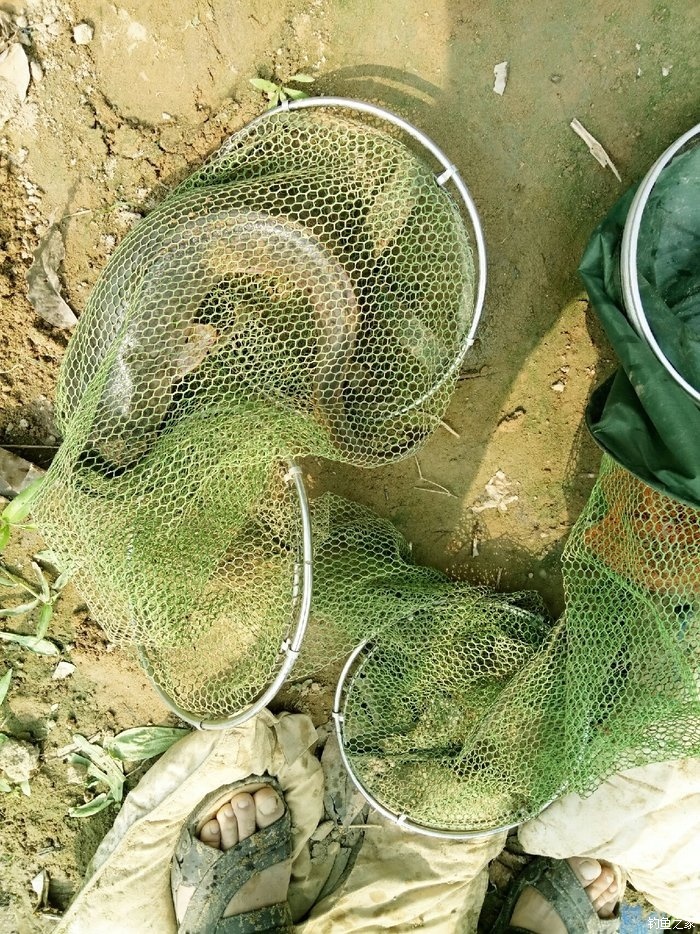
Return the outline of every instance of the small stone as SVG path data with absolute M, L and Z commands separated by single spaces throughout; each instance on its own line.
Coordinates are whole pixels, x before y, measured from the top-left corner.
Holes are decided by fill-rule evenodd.
M 30 61 L 30 71 L 32 80 L 35 84 L 39 83 L 43 79 L 44 75 L 43 69 L 39 63 L 35 61 Z
M 25 429 L 29 428 L 29 423 L 27 419 L 22 418 L 21 420 L 20 418 L 19 424 L 20 428 Z
M 50 36 L 55 37 L 60 36 L 61 28 L 59 22 L 55 22 L 50 24 L 47 28 L 47 32 Z
M 94 30 L 92 26 L 84 22 L 73 27 L 73 38 L 76 45 L 87 45 L 92 41 L 94 34 Z
M 672 66 L 663 66 L 661 70 L 662 76 L 664 77 L 668 77 L 671 71 Z
M 76 666 L 68 662 L 62 661 L 57 664 L 52 675 L 52 680 L 64 680 L 73 674 L 76 669 Z
M 552 83 L 556 84 L 560 83 L 562 79 L 562 75 L 560 74 L 554 73 L 552 74 L 551 74 L 549 79 Z
M 38 767 L 39 753 L 37 749 L 29 743 L 9 737 L 0 747 L 0 774 L 3 774 L 8 781 L 20 784 L 29 780 L 33 772 Z
M 564 392 L 565 388 L 565 384 L 562 380 L 558 380 L 551 385 L 551 389 L 556 392 L 560 393 Z
M 28 21 L 26 16 L 22 15 L 15 16 L 15 22 L 16 26 L 20 29 L 24 29 L 28 27 Z

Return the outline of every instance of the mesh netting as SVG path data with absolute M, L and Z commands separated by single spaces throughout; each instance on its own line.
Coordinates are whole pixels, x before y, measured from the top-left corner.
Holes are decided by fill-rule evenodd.
M 461 211 L 426 163 L 380 125 L 358 123 L 324 108 L 268 115 L 240 131 L 133 230 L 117 250 L 96 285 L 65 355 L 57 395 L 57 418 L 64 440 L 34 510 L 44 535 L 112 639 L 139 647 L 152 677 L 178 705 L 198 717 L 223 718 L 254 700 L 280 669 L 282 645 L 297 627 L 303 558 L 302 511 L 298 493 L 286 477 L 290 459 L 312 454 L 369 467 L 407 456 L 434 430 L 445 410 L 474 324 L 474 270 L 470 241 Z
M 334 582 L 330 618 L 344 619 L 350 606 L 358 633 L 369 616 L 377 635 L 359 655 L 347 677 L 341 710 L 344 745 L 350 767 L 363 787 L 384 808 L 426 828 L 454 831 L 477 831 L 515 824 L 534 814 L 565 789 L 587 793 L 613 771 L 655 761 L 700 755 L 700 512 L 647 487 L 608 458 L 586 509 L 574 528 L 563 559 L 567 601 L 565 617 L 552 628 L 530 596 L 491 595 L 412 565 L 404 542 L 387 526 L 360 516 L 350 523 L 354 561 L 337 549 L 338 561 L 353 570 L 342 589 Z
M 642 483 L 607 456 L 586 509 L 574 528 L 564 556 L 568 650 L 567 665 L 569 728 L 585 737 L 584 753 L 575 772 L 575 785 L 580 791 L 592 790 L 598 778 L 616 770 L 650 762 L 700 755 L 700 511 Z

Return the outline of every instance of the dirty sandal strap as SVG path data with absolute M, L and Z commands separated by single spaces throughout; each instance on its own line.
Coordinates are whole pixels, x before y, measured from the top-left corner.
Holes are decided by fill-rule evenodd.
M 527 929 L 509 924 L 518 899 L 526 888 L 531 887 L 538 891 L 558 914 L 569 934 L 614 934 L 619 931 L 619 918 L 605 919 L 599 918 L 585 890 L 567 862 L 543 857 L 538 857 L 529 864 L 511 885 L 494 928 L 494 934 L 534 934 Z
M 292 853 L 291 818 L 285 803 L 283 815 L 269 827 L 257 830 L 252 835 L 225 852 L 203 844 L 197 837 L 197 827 L 223 794 L 230 796 L 267 785 L 273 788 L 284 802 L 279 784 L 269 777 L 252 776 L 225 789 L 220 789 L 205 798 L 188 818 L 178 840 L 171 869 L 171 882 L 174 898 L 181 886 L 194 887 L 193 894 L 178 928 L 178 934 L 266 934 L 280 934 L 294 930 L 287 901 L 223 918 L 230 901 L 245 884 L 265 869 L 289 859 Z

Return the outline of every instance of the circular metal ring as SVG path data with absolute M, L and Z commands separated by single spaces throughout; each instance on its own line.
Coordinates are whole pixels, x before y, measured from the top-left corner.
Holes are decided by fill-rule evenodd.
M 450 830 L 433 827 L 413 820 L 406 814 L 399 814 L 390 810 L 378 800 L 365 786 L 356 773 L 347 755 L 343 728 L 346 714 L 348 694 L 354 680 L 360 673 L 368 660 L 369 656 L 358 662 L 360 655 L 366 650 L 371 651 L 372 647 L 368 639 L 358 645 L 349 656 L 340 675 L 335 694 L 332 715 L 341 759 L 353 784 L 373 809 L 390 821 L 408 831 L 432 838 L 455 840 L 469 840 L 484 839 L 499 833 L 506 832 L 518 826 L 524 820 L 537 815 L 530 815 L 512 823 L 507 823 L 488 830 Z M 345 685 L 351 671 L 358 664 L 345 691 Z M 538 814 L 552 802 L 553 798 L 538 810 Z
M 477 284 L 472 321 L 458 354 L 434 386 L 413 402 L 410 406 L 396 412 L 386 413 L 386 418 L 394 417 L 413 411 L 425 403 L 459 372 L 468 351 L 473 345 L 484 307 L 487 271 L 485 242 L 481 222 L 473 199 L 457 168 L 428 136 L 408 121 L 385 109 L 370 103 L 348 98 L 334 97 L 311 97 L 286 102 L 259 115 L 239 130 L 234 136 L 264 122 L 274 115 L 311 108 L 340 108 L 369 115 L 387 121 L 409 135 L 423 146 L 434 157 L 444 170 L 435 180 L 443 188 L 450 182 L 454 185 L 469 217 L 473 229 L 477 258 Z
M 623 297 L 625 308 L 635 329 L 639 335 L 648 345 L 656 357 L 677 384 L 687 392 L 696 403 L 700 404 L 700 389 L 693 386 L 684 378 L 667 357 L 656 339 L 645 313 L 640 292 L 637 265 L 637 248 L 643 213 L 652 190 L 662 172 L 679 150 L 700 133 L 700 123 L 679 137 L 656 161 L 642 181 L 630 206 L 623 232 L 620 260 L 620 269 Z
M 302 547 L 300 559 L 295 563 L 292 599 L 293 610 L 297 611 L 297 619 L 293 634 L 280 645 L 280 653 L 284 658 L 275 678 L 261 694 L 243 710 L 228 717 L 208 720 L 189 712 L 174 701 L 156 681 L 150 664 L 143 648 L 139 648 L 140 661 L 160 698 L 167 707 L 182 720 L 200 730 L 227 730 L 242 724 L 257 714 L 271 702 L 289 676 L 299 654 L 309 620 L 313 580 L 312 563 L 313 556 L 311 519 L 308 501 L 301 470 L 293 461 L 289 461 L 289 469 L 285 477 L 286 482 L 293 481 L 297 495 L 301 517 Z

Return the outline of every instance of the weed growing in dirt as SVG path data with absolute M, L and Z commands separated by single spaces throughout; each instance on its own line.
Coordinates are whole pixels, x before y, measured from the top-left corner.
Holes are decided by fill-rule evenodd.
M 100 747 L 79 734 L 73 735 L 74 751 L 69 754 L 68 762 L 75 767 L 85 769 L 87 793 L 95 795 L 90 800 L 70 810 L 69 817 L 88 817 L 98 813 L 111 805 L 122 801 L 124 785 L 129 775 L 125 763 L 137 763 L 154 757 L 164 752 L 175 742 L 188 733 L 187 729 L 163 727 L 137 727 L 123 731 Z
M 305 91 L 289 86 L 290 82 L 305 84 L 313 83 L 315 79 L 307 74 L 299 73 L 283 81 L 275 82 L 260 78 L 249 79 L 250 84 L 265 95 L 269 103 L 267 109 L 273 109 L 284 101 L 301 99 L 309 96 Z
M 36 581 L 29 580 L 18 570 L 9 566 L 5 560 L 0 559 L 0 588 L 6 590 L 8 599 L 21 601 L 0 609 L 0 618 L 20 618 L 38 610 L 35 632 L 31 635 L 0 630 L 0 640 L 19 644 L 39 654 L 53 656 L 59 654 L 57 646 L 45 638 L 53 615 L 54 605 L 69 577 L 69 572 L 60 573 L 51 584 L 36 561 L 30 562 Z M 9 503 L 0 515 L 0 554 L 7 545 L 14 529 L 32 529 L 32 525 L 25 523 L 42 480 L 38 480 L 31 484 Z

